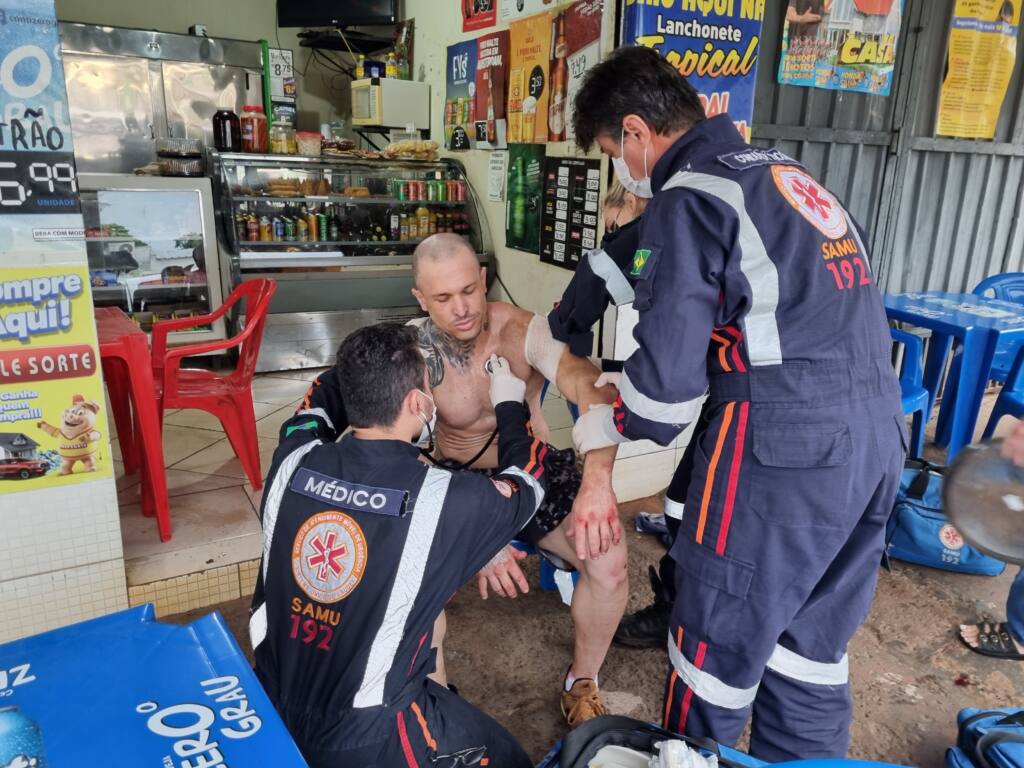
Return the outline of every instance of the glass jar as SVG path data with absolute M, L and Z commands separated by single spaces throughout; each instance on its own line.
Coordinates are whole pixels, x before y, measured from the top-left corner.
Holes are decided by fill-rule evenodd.
M 214 144 L 217 150 L 228 152 L 237 152 L 241 150 L 240 122 L 236 113 L 228 109 L 220 109 L 214 115 L 212 119 L 213 126 Z
M 319 156 L 321 153 L 321 134 L 317 132 L 300 131 L 296 133 L 298 153 L 303 156 Z
M 266 117 L 261 106 L 257 105 L 244 105 L 243 114 L 240 119 L 242 152 L 266 153 L 268 149 L 268 129 Z
M 296 146 L 295 130 L 287 123 L 278 122 L 273 124 L 270 135 L 270 151 L 274 154 L 296 154 Z

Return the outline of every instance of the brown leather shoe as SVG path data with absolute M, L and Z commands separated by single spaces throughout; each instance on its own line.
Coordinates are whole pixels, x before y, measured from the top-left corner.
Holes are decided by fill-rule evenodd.
M 569 726 L 573 728 L 586 721 L 602 715 L 608 714 L 608 709 L 595 681 L 591 679 L 581 678 L 574 682 L 569 692 L 563 692 L 561 696 L 561 706 L 563 715 L 566 719 Z

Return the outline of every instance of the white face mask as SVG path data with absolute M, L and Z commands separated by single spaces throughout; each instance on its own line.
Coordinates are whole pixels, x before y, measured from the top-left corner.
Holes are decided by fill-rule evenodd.
M 423 424 L 420 435 L 416 441 L 416 445 L 420 447 L 429 447 L 432 443 L 434 429 L 436 424 L 437 412 L 436 404 L 431 396 L 421 390 L 414 390 L 428 398 L 431 402 L 432 406 L 432 414 L 429 420 L 424 417 L 422 413 L 418 414 Z
M 653 197 L 651 182 L 647 167 L 647 147 L 644 148 L 644 166 L 645 178 L 638 180 L 633 179 L 624 158 L 624 128 L 620 136 L 620 156 L 611 158 L 616 175 L 624 188 L 638 197 L 648 199 Z

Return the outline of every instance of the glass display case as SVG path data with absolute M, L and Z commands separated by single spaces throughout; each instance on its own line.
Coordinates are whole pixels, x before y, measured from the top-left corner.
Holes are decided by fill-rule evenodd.
M 89 173 L 79 175 L 82 212 L 94 304 L 98 307 L 117 306 L 127 312 L 147 333 L 155 321 L 209 314 L 221 305 L 223 295 L 211 182 L 205 178 L 171 178 Z M 212 324 L 172 334 L 171 342 L 197 342 L 226 338 L 223 319 Z
M 272 276 L 278 283 L 265 335 L 259 370 L 268 370 L 330 364 L 339 342 L 357 326 L 385 319 L 401 320 L 420 314 L 411 294 L 411 254 L 418 243 L 435 232 L 452 232 L 466 237 L 483 265 L 491 265 L 491 246 L 479 205 L 460 164 L 453 160 L 429 161 L 372 160 L 349 157 L 211 153 L 209 166 L 215 179 L 222 249 L 231 255 L 233 281 Z

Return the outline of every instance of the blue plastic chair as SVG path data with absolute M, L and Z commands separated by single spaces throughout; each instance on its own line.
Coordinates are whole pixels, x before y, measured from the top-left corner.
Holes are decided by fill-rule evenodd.
M 922 338 L 904 330 L 891 329 L 891 335 L 894 342 L 903 346 L 902 368 L 899 376 L 901 391 L 902 411 L 905 416 L 913 415 L 910 454 L 910 458 L 919 458 L 923 450 L 925 425 L 927 421 L 929 396 L 928 390 L 922 384 L 923 376 L 922 365 L 923 347 Z
M 1024 415 L 1024 380 L 1022 380 L 1022 368 L 1024 368 L 1024 347 L 1021 347 L 1015 359 L 1007 376 L 1006 381 L 996 401 L 992 412 L 983 434 L 983 439 L 991 438 L 1000 419 L 1005 415 L 1009 415 L 1020 418 Z

